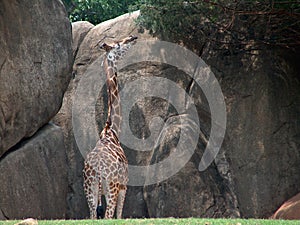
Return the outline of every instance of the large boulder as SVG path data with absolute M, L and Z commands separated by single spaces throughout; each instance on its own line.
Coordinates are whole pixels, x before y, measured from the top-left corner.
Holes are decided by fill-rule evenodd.
M 85 198 L 82 187 L 83 183 L 82 176 L 83 161 L 80 153 L 77 146 L 72 129 L 72 104 L 75 87 L 76 83 L 73 77 L 69 84 L 68 88 L 64 95 L 62 107 L 58 113 L 52 120 L 63 129 L 64 133 L 65 146 L 66 150 L 68 166 L 68 182 L 69 190 L 67 198 L 68 209 L 66 213 L 66 218 L 84 218 L 87 213 L 88 213 Z M 88 33 L 94 26 L 90 23 L 86 21 L 80 21 L 72 23 L 72 32 L 73 42 L 72 46 L 73 52 L 73 58 L 75 59 L 78 51 L 85 37 Z M 75 72 L 73 70 L 73 76 L 75 76 Z
M 198 167 L 210 134 L 212 125 L 210 106 L 200 87 L 184 72 L 169 65 L 151 62 L 133 64 L 120 70 L 118 74 L 119 83 L 122 90 L 121 101 L 127 96 L 133 96 L 137 90 L 124 87 L 137 80 L 146 81 L 139 84 L 140 95 L 160 92 L 159 83 L 150 90 L 146 83 L 147 79 L 163 78 L 173 82 L 187 92 L 194 100 L 201 126 L 200 140 L 187 141 L 185 146 L 196 146 L 191 158 L 187 162 L 177 173 L 165 180 L 147 185 L 147 173 L 138 186 L 130 186 L 126 196 L 123 217 L 240 217 L 269 217 L 286 198 L 299 192 L 300 167 L 299 142 L 299 116 L 299 101 L 300 93 L 298 71 L 296 56 L 289 57 L 286 50 L 262 48 L 259 52 L 252 50 L 248 52 L 220 50 L 216 50 L 213 45 L 206 45 L 202 57 L 217 77 L 225 97 L 227 114 L 227 129 L 222 147 L 214 162 L 203 172 L 198 171 Z M 101 55 L 105 54 L 96 46 L 102 42 L 111 42 L 133 34 L 139 37 L 138 41 L 154 40 L 147 32 L 141 33 L 134 21 L 139 12 L 135 12 L 102 23 L 94 27 L 87 33 L 78 50 L 73 68 L 74 77 L 65 96 L 63 107 L 55 119 L 56 123 L 63 127 L 71 172 L 69 176 L 69 217 L 77 218 L 88 217 L 88 211 L 82 187 L 82 175 L 83 161 L 87 152 L 93 148 L 98 138 L 97 132 L 101 131 L 106 119 L 107 111 L 107 98 L 104 75 L 101 69 Z M 129 117 L 125 123 L 129 123 L 130 132 L 121 134 L 121 140 L 130 165 L 145 166 L 157 164 L 177 152 L 182 153 L 185 149 L 175 148 L 180 139 L 181 131 L 200 128 L 191 123 L 184 124 L 179 121 L 186 116 L 191 104 L 187 99 L 174 93 L 169 95 L 170 99 L 165 99 L 152 97 L 140 99 L 128 108 L 123 108 L 123 113 L 129 112 Z M 157 143 L 148 151 L 140 151 L 124 142 L 131 134 L 141 141 L 151 136 L 153 131 Z M 181 112 L 177 112 L 169 100 L 182 103 L 187 107 Z M 159 180 L 164 168 L 157 167 L 153 172 Z M 160 125 L 162 121 L 168 125 L 166 129 Z M 172 91 L 172 87 L 165 86 L 166 91 Z M 177 164 L 171 163 L 172 169 L 176 169 Z M 162 56 L 166 53 L 163 49 L 159 49 Z M 125 59 L 135 56 L 129 53 Z M 150 147 L 145 145 L 145 150 Z M 135 179 L 140 177 L 130 177 Z
M 299 56 L 295 52 L 277 48 L 269 49 L 265 46 L 260 50 L 247 50 L 248 52 L 235 51 L 231 53 L 227 50 L 217 51 L 210 49 L 203 57 L 212 69 L 219 80 L 225 97 L 227 109 L 227 126 L 225 140 L 223 144 L 224 155 L 229 164 L 240 211 L 243 217 L 267 218 L 287 199 L 300 191 L 299 181 L 300 177 L 300 155 L 299 151 L 300 141 L 299 137 L 300 107 L 300 99 L 299 64 L 296 60 Z
M 83 159 L 77 146 L 74 136 L 72 128 L 72 105 L 73 97 L 76 89 L 77 79 L 72 78 L 69 84 L 68 88 L 64 95 L 62 107 L 52 121 L 58 125 L 63 129 L 64 133 L 65 147 L 67 155 L 68 167 L 68 182 L 69 190 L 67 198 L 68 209 L 66 214 L 67 218 L 84 218 L 88 213 L 86 201 L 85 197 L 83 193 L 83 182 L 82 173 L 83 163 Z M 90 23 L 86 21 L 81 21 L 72 23 L 72 32 L 73 42 L 72 46 L 73 52 L 73 58 L 75 59 L 78 51 L 85 37 L 88 33 L 94 26 Z M 75 69 L 72 74 L 75 76 Z
M 1 159 L 0 168 L 1 172 L 0 181 L 0 219 L 21 219 L 31 217 L 39 219 L 60 219 L 64 218 L 67 210 L 67 206 L 66 202 L 68 185 L 67 176 L 67 164 L 62 130 L 58 127 L 49 123 L 41 129 L 32 137 L 28 140 L 17 145 L 11 150 L 9 154 L 5 154 Z
M 67 201 L 68 207 L 67 218 L 86 218 L 89 214 L 88 208 L 83 190 L 83 180 L 82 173 L 84 157 L 81 152 L 75 139 L 74 134 L 77 128 L 73 128 L 73 101 L 77 101 L 76 96 L 75 97 L 78 84 L 83 77 L 85 77 L 85 72 L 90 65 L 103 53 L 97 46 L 100 40 L 111 41 L 116 39 L 103 37 L 114 37 L 116 32 L 120 38 L 127 36 L 132 30 L 136 30 L 135 24 L 133 20 L 137 17 L 138 13 L 136 12 L 132 14 L 128 14 L 102 23 L 94 27 L 89 22 L 76 22 L 72 24 L 73 32 L 73 48 L 75 61 L 73 67 L 73 77 L 64 96 L 63 104 L 57 115 L 53 118 L 53 122 L 61 127 L 64 131 L 69 169 L 69 173 L 68 177 L 69 183 L 69 189 Z M 100 106 L 99 113 L 103 116 L 97 116 L 96 120 L 102 120 L 102 122 L 106 119 L 104 105 L 106 101 L 104 100 Z M 106 92 L 102 90 L 102 95 L 106 100 Z M 139 217 L 144 216 L 145 210 L 143 212 L 138 214 Z M 88 151 L 93 148 L 94 143 L 88 147 Z M 86 122 L 86 127 L 90 126 L 90 122 Z M 80 129 L 84 130 L 87 128 L 82 128 Z M 137 193 L 134 190 L 133 193 Z M 138 208 L 137 211 L 141 211 Z
M 42 1 L 35 0 L 31 1 L 18 1 L 2 0 L 0 4 L 0 94 L 0 156 L 13 146 L 17 144 L 21 139 L 30 137 L 41 127 L 48 122 L 58 111 L 61 106 L 63 94 L 67 87 L 71 77 L 72 53 L 71 42 L 72 38 L 71 27 L 68 17 L 62 2 L 58 0 Z
M 110 42 L 121 39 L 131 34 L 138 35 L 138 41 L 155 39 L 146 31 L 141 34 L 134 21 L 140 13 L 134 12 L 100 24 L 91 29 L 84 38 L 78 50 L 73 67 L 74 78 L 71 82 L 65 96 L 62 109 L 54 119 L 55 123 L 64 128 L 69 163 L 73 171 L 69 174 L 70 189 L 68 201 L 70 210 L 68 216 L 74 218 L 88 217 L 87 205 L 82 203 L 85 199 L 82 186 L 82 171 L 85 154 L 94 147 L 98 137 L 85 132 L 91 126 L 96 123 L 98 133 L 103 128 L 107 113 L 107 101 L 106 88 L 99 86 L 91 87 L 83 82 L 88 81 L 91 71 L 96 72 L 97 77 L 101 75 L 101 61 L 100 56 L 104 53 L 96 46 L 101 42 Z M 237 217 L 239 214 L 235 204 L 235 196 L 227 186 L 226 181 L 222 182 L 223 178 L 218 173 L 216 166 L 204 173 L 198 172 L 198 164 L 205 146 L 202 142 L 199 144 L 193 143 L 199 147 L 192 159 L 177 175 L 163 183 L 147 187 L 142 184 L 138 187 L 130 186 L 127 192 L 123 214 L 124 217 L 161 217 L 176 216 L 180 217 L 201 216 L 223 217 L 228 216 Z M 160 117 L 166 120 L 178 119 L 171 104 L 165 100 L 156 98 L 150 99 L 142 99 L 142 100 L 132 108 L 130 119 L 130 127 L 134 135 L 140 138 L 149 136 L 151 131 L 149 126 L 154 119 Z M 190 84 L 190 78 L 181 71 L 171 66 L 160 64 L 142 63 L 137 65 L 133 65 L 120 71 L 118 76 L 121 89 L 125 84 L 144 77 L 160 76 L 171 80 L 186 89 Z M 139 152 L 124 145 L 126 154 L 131 165 L 149 165 L 169 155 L 173 150 L 173 146 L 170 140 L 178 141 L 178 130 L 182 129 L 177 124 L 170 128 L 165 140 L 158 149 L 148 152 Z M 88 105 L 89 109 L 84 107 L 79 110 L 97 111 L 93 121 L 89 120 L 84 114 L 78 117 L 74 104 L 83 106 L 90 101 L 89 96 L 80 99 L 78 95 L 80 87 L 88 94 L 95 89 L 98 95 L 97 102 L 93 105 Z M 198 96 L 204 96 L 198 87 L 193 95 Z M 81 127 L 74 127 L 78 120 L 85 121 Z M 127 90 L 124 96 L 130 95 L 135 90 Z M 162 127 L 158 127 L 157 133 L 162 132 Z M 189 192 L 180 192 L 188 188 Z M 209 125 L 209 118 L 205 118 L 206 121 Z M 188 179 L 194 177 L 187 183 Z
M 159 165 L 153 170 L 149 168 L 148 174 L 154 173 L 153 178 L 151 175 L 145 179 L 145 185 L 141 188 L 144 204 L 146 204 L 144 215 L 152 217 L 239 217 L 239 211 L 236 204 L 236 199 L 235 195 L 228 184 L 229 181 L 222 177 L 216 165 L 214 164 L 202 173 L 198 169 L 200 160 L 203 154 L 206 144 L 205 139 L 193 138 L 193 133 L 197 133 L 197 125 L 189 112 L 191 110 L 191 102 L 179 93 L 174 92 L 173 84 L 180 86 L 183 90 L 187 90 L 191 82 L 191 77 L 175 67 L 164 64 L 156 63 L 141 63 L 134 64 L 120 71 L 119 76 L 121 87 L 136 81 L 142 81 L 141 87 L 134 89 L 127 88 L 122 95 L 127 96 L 137 96 L 133 93 L 141 89 L 141 93 L 146 93 L 157 94 L 161 92 L 159 89 L 164 88 L 170 91 L 166 96 L 166 99 L 155 97 L 140 98 L 130 109 L 123 110 L 123 113 L 130 111 L 129 123 L 132 133 L 137 137 L 142 139 L 153 135 L 158 132 L 155 146 L 150 147 L 151 151 L 144 152 L 125 146 L 125 151 L 131 165 L 136 165 L 140 166 Z M 196 86 L 190 89 L 189 94 L 195 98 L 197 112 L 199 116 L 200 123 L 203 129 L 209 132 L 210 120 L 205 114 L 205 109 L 208 108 L 207 102 L 200 88 Z M 125 216 L 131 217 L 132 210 L 142 206 L 142 200 L 135 201 L 138 196 L 128 194 L 125 203 Z M 148 78 L 152 79 L 156 79 L 157 77 L 162 79 L 160 84 L 156 83 L 156 87 L 152 86 L 153 90 L 149 90 L 146 84 Z M 160 127 L 157 118 L 161 118 L 164 122 L 164 128 Z M 156 178 L 160 179 L 159 177 L 169 178 L 159 182 L 153 183 Z M 162 162 L 171 158 L 170 165 L 165 163 L 158 165 Z M 177 111 L 179 105 L 185 106 L 181 112 Z M 169 170 L 177 172 L 172 175 L 166 175 Z M 185 138 L 185 143 L 182 147 L 178 143 Z M 133 189 L 137 191 L 139 187 L 130 187 L 129 190 Z M 125 132 L 124 136 L 129 136 Z M 189 146 L 195 146 L 191 149 Z
M 94 26 L 94 25 L 87 21 L 78 21 L 73 23 L 72 24 L 72 31 L 73 45 L 72 43 L 73 54 L 74 60 L 76 56 L 79 48 L 82 42 L 87 34 Z

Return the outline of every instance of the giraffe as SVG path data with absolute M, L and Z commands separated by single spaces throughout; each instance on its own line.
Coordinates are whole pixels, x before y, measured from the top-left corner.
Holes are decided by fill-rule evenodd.
M 84 183 L 84 189 L 90 212 L 90 219 L 97 219 L 97 209 L 103 210 L 101 199 L 101 196 L 104 195 L 107 203 L 105 214 L 105 219 L 113 218 L 116 208 L 117 214 L 117 218 L 121 218 L 127 188 L 128 176 L 128 162 L 119 141 L 121 118 L 120 100 L 118 90 L 116 62 L 124 56 L 132 44 L 134 44 L 137 37 L 133 36 L 129 36 L 121 41 L 111 45 L 104 43 L 99 48 L 106 50 L 106 56 L 103 62 L 103 66 L 106 73 L 106 79 L 108 98 L 108 114 L 106 122 L 94 149 L 88 153 L 84 165 L 83 173 Z

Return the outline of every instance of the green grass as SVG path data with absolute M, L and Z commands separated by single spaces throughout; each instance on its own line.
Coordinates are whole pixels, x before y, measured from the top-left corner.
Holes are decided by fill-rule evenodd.
M 300 225 L 300 220 L 293 220 L 295 221 L 289 220 L 290 221 L 284 220 L 266 220 L 248 219 L 250 220 L 244 219 L 203 219 L 195 218 L 181 219 L 167 218 L 165 219 L 135 219 L 113 220 L 46 220 L 39 220 L 38 223 L 40 225 L 53 225 L 51 224 L 58 225 L 99 225 L 103 224 L 108 225 L 176 225 L 234 225 Z M 12 225 L 20 221 L 0 221 L 0 225 Z

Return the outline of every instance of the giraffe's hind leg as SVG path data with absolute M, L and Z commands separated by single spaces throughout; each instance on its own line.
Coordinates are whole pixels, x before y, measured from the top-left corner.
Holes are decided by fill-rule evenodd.
M 102 194 L 102 183 L 100 180 L 99 184 L 98 199 L 98 205 L 96 210 L 97 214 L 97 219 L 101 218 L 102 220 L 104 217 L 105 209 L 103 204 L 102 203 L 102 198 L 101 200 Z
M 120 185 L 119 193 L 117 201 L 117 218 L 120 219 L 122 218 L 123 205 L 124 205 L 125 198 L 127 187 L 124 185 Z
M 99 186 L 95 183 L 92 184 L 88 186 L 90 187 L 86 188 L 88 189 L 84 188 L 89 208 L 90 213 L 90 217 L 91 219 L 95 219 L 97 218 L 96 216 L 97 204 L 98 206 L 97 202 L 98 190 L 97 186 Z
M 84 190 L 88 204 L 90 213 L 90 217 L 91 219 L 95 219 L 97 218 L 96 211 L 98 203 L 98 183 L 95 177 L 91 176 L 87 176 L 94 172 L 92 170 L 88 165 L 85 165 L 85 167 L 83 171 L 84 183 Z
M 111 182 L 108 187 L 108 188 L 107 192 L 105 196 L 106 196 L 106 201 L 107 205 L 105 215 L 105 219 L 109 219 L 113 218 L 115 210 L 117 203 L 119 191 L 119 184 L 117 183 Z

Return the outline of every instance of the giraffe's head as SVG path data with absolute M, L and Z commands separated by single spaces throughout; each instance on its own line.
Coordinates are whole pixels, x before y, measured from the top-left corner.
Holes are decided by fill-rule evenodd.
M 132 36 L 130 35 L 122 40 L 122 41 L 115 42 L 112 44 L 110 44 L 104 43 L 100 45 L 100 48 L 105 50 L 107 54 L 107 59 L 111 61 L 116 61 L 121 59 L 126 53 L 130 47 L 134 44 L 135 44 L 137 38 L 136 36 Z

